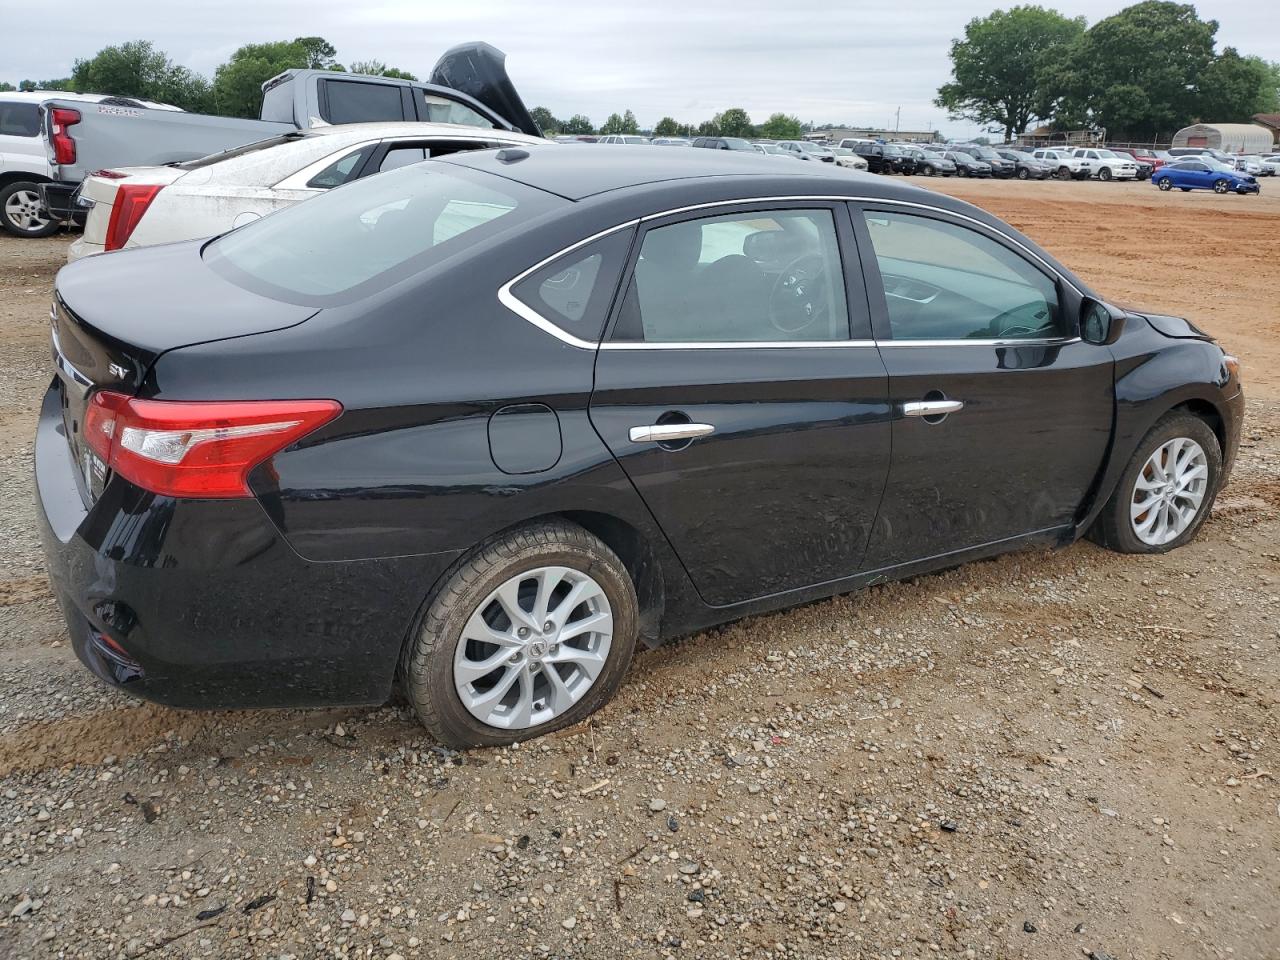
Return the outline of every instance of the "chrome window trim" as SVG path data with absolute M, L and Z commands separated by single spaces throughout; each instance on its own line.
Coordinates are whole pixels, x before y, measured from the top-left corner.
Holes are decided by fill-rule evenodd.
M 940 207 L 920 202 L 862 196 L 808 195 L 741 198 L 688 205 L 653 213 L 613 226 L 568 246 L 535 264 L 501 286 L 498 291 L 498 300 L 507 308 L 536 327 L 570 345 L 582 349 L 621 350 L 664 349 L 716 349 L 917 346 L 1025 346 L 1064 345 L 1079 342 L 1080 337 L 1027 340 L 866 340 L 679 342 L 648 343 L 642 342 L 586 340 L 569 333 L 512 294 L 514 286 L 542 267 L 583 246 L 610 234 L 663 218 L 700 210 L 760 203 L 828 202 L 881 204 L 913 208 L 963 220 L 1015 246 L 1055 278 L 1083 297 L 1085 292 L 1023 243 L 978 219 Z

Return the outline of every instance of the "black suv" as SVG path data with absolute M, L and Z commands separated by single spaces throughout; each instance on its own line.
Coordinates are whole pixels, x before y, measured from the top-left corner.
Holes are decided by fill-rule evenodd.
M 877 143 L 857 143 L 852 145 L 854 152 L 866 160 L 869 172 L 874 173 L 887 174 L 898 172 L 894 162 L 896 158 L 885 145 Z
M 906 175 L 912 175 L 917 172 L 918 164 L 914 155 L 905 148 L 891 144 L 886 144 L 884 148 L 886 156 L 890 159 L 894 172 Z
M 994 150 L 987 146 L 972 144 L 960 144 L 952 147 L 954 151 L 966 153 L 975 158 L 988 164 L 991 169 L 991 176 L 999 178 L 1011 178 L 1016 172 L 1014 164 L 1004 159 Z

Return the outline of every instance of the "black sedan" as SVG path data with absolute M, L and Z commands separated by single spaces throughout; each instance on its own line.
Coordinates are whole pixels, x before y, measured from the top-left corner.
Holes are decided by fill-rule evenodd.
M 609 151 L 519 148 L 451 155 L 350 184 L 215 239 L 118 252 L 76 262 L 59 273 L 51 315 L 54 371 L 37 423 L 36 476 L 49 569 L 78 657 L 103 680 L 143 697 L 190 708 L 382 703 L 398 679 L 428 730 L 452 745 L 505 744 L 582 720 L 618 689 L 637 641 L 652 644 L 741 617 L 1030 546 L 1067 544 L 1086 534 L 1122 552 L 1157 553 L 1187 543 L 1199 529 L 1234 460 L 1244 403 L 1236 363 L 1188 321 L 1117 310 L 1027 237 L 973 206 L 928 190 L 726 152 L 620 147 Z

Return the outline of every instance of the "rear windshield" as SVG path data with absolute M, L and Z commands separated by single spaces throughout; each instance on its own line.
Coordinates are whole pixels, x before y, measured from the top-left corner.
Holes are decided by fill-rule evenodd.
M 294 142 L 309 135 L 301 132 L 294 132 L 254 142 L 195 159 L 171 164 L 175 168 L 188 171 L 203 168 L 233 158 L 247 155 L 287 143 Z
M 517 228 L 564 201 L 515 182 L 439 162 L 429 161 L 351 183 L 252 223 L 216 239 L 205 248 L 204 257 L 209 266 L 236 284 L 274 298 L 308 305 L 325 306 L 357 300 L 446 259 L 471 244 Z

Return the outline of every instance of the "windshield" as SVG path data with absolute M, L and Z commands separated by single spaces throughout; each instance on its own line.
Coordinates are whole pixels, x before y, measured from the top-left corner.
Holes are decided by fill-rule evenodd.
M 195 159 L 168 164 L 174 168 L 187 171 L 203 168 L 229 159 L 246 155 L 295 141 L 311 135 L 297 131 L 243 145 Z
M 883 149 L 886 156 L 903 156 L 903 151 L 899 148 L 892 145 L 885 145 Z
M 351 301 L 392 284 L 437 263 L 472 243 L 520 226 L 563 201 L 512 181 L 429 160 L 358 181 L 229 232 L 206 246 L 202 254 L 209 266 L 239 286 L 285 301 L 320 306 Z
M 1110 150 L 1100 149 L 1096 151 L 1099 157 L 1103 159 L 1132 159 L 1127 157 L 1122 158 Z
M 991 148 L 979 146 L 971 151 L 978 157 L 984 160 L 996 159 L 1000 159 L 999 155 Z

